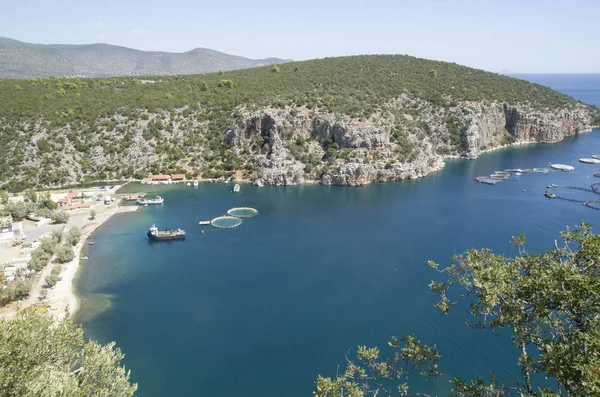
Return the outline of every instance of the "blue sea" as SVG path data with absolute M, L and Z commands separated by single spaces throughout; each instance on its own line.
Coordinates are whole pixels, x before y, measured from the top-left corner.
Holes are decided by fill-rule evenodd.
M 384 347 L 392 335 L 415 334 L 422 342 L 439 346 L 443 379 L 432 383 L 414 379 L 411 390 L 446 396 L 455 375 L 470 379 L 496 373 L 501 381 L 518 380 L 517 358 L 508 336 L 464 327 L 470 317 L 466 307 L 457 307 L 444 317 L 434 307 L 435 297 L 428 289 L 429 282 L 441 276 L 426 265 L 428 259 L 447 265 L 451 256 L 471 248 L 489 247 L 508 256 L 516 253 L 509 241 L 511 237 L 525 232 L 530 252 L 550 249 L 562 229 L 586 221 L 600 230 L 600 212 L 576 203 L 548 199 L 542 194 L 549 183 L 587 187 L 600 179 L 591 176 L 596 166 L 578 163 L 577 158 L 600 152 L 600 130 L 552 144 L 537 144 L 499 150 L 474 160 L 450 160 L 444 169 L 419 180 L 374 184 L 358 188 L 315 186 L 257 188 L 243 184 L 241 194 L 232 194 L 230 185 L 205 183 L 196 188 L 186 186 L 153 188 L 148 192 L 164 196 L 165 204 L 114 217 L 93 234 L 95 245 L 88 248 L 89 257 L 76 284 L 83 300 L 79 318 L 88 336 L 104 343 L 115 340 L 126 355 L 124 363 L 132 372 L 132 380 L 139 383 L 139 397 L 186 396 L 237 397 L 310 396 L 317 375 L 335 376 L 338 365 L 344 366 L 346 353 L 360 345 Z M 600 106 L 600 75 L 526 75 L 520 77 L 558 89 L 581 100 Z M 547 167 L 550 162 L 573 164 L 577 169 L 570 173 L 529 174 L 492 186 L 475 183 L 474 177 L 509 168 Z M 234 229 L 221 230 L 198 225 L 198 221 L 209 220 L 236 206 L 255 207 L 260 213 Z M 152 244 L 144 234 L 154 222 L 159 228 L 180 227 L 187 230 L 187 240 Z

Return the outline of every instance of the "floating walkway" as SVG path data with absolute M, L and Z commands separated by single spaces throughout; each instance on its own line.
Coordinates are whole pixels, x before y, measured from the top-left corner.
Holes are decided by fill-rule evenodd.
M 549 186 L 546 190 L 544 194 L 546 197 L 554 199 L 554 198 L 574 202 L 581 203 L 586 206 L 591 208 L 600 210 L 600 183 L 594 183 L 588 188 L 569 186 Z M 584 200 L 567 196 L 568 195 L 557 194 L 556 191 L 563 189 L 572 190 L 589 193 L 593 194 L 595 199 L 588 200 Z
M 563 164 L 552 164 L 549 166 L 553 169 L 562 171 L 567 172 L 573 171 L 575 168 L 574 166 Z

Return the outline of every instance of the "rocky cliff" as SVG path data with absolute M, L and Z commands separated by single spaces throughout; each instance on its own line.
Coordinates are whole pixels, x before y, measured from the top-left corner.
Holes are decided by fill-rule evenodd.
M 360 185 L 376 181 L 386 181 L 421 177 L 442 167 L 444 158 L 449 156 L 475 158 L 483 151 L 506 145 L 527 142 L 555 142 L 591 129 L 592 118 L 587 106 L 578 104 L 570 108 L 544 112 L 529 107 L 482 101 L 457 103 L 450 107 L 435 107 L 428 102 L 402 96 L 369 118 L 359 118 L 318 112 L 300 108 L 269 109 L 242 112 L 242 121 L 227 133 L 227 141 L 233 152 L 258 170 L 254 180 L 259 185 L 290 185 L 315 182 L 330 185 Z

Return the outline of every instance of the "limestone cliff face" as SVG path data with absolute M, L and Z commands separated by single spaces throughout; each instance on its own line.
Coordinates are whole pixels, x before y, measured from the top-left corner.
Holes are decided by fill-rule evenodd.
M 257 170 L 255 180 L 256 184 L 279 185 L 290 185 L 315 182 L 330 185 L 360 185 L 376 181 L 385 181 L 421 177 L 442 167 L 445 156 L 476 158 L 482 151 L 509 144 L 523 142 L 557 142 L 568 136 L 591 130 L 591 115 L 587 107 L 579 104 L 569 108 L 546 112 L 536 111 L 527 106 L 518 106 L 485 101 L 457 103 L 447 108 L 435 106 L 427 102 L 402 96 L 374 115 L 368 118 L 355 118 L 300 108 L 266 109 L 259 111 L 242 111 L 243 121 L 227 132 L 227 140 L 233 152 Z

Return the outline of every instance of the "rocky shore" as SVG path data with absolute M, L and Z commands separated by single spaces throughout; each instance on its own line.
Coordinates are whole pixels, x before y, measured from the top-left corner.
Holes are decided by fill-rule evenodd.
M 569 136 L 591 131 L 592 117 L 587 106 L 580 104 L 567 108 L 543 112 L 528 106 L 515 106 L 493 102 L 463 102 L 447 108 L 434 106 L 427 102 L 404 96 L 388 104 L 386 109 L 368 118 L 353 118 L 348 116 L 321 113 L 303 108 L 268 109 L 243 112 L 243 121 L 228 131 L 226 140 L 234 153 L 258 171 L 253 181 L 256 185 L 293 185 L 307 183 L 357 186 L 373 182 L 420 178 L 443 167 L 445 158 L 476 158 L 481 153 L 510 145 L 528 143 L 557 142 Z

